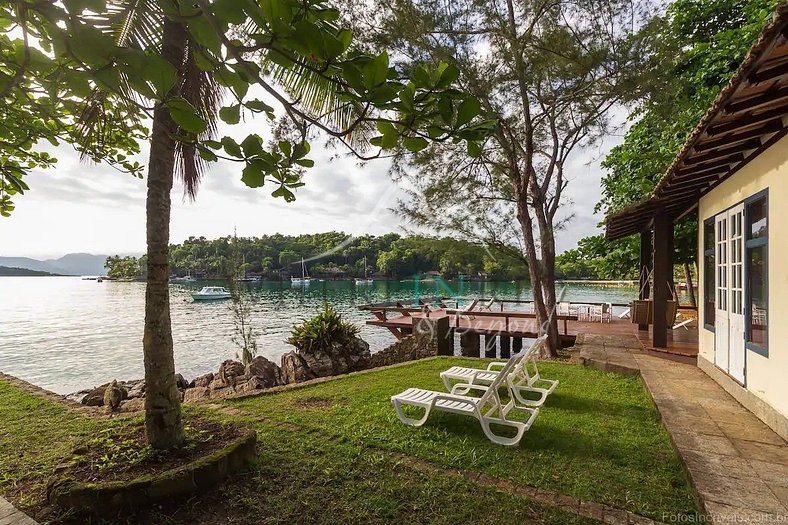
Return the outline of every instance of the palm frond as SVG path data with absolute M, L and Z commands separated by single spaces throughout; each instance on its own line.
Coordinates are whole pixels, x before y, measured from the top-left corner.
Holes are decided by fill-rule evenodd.
M 189 199 L 194 200 L 201 179 L 206 169 L 206 164 L 193 144 L 194 140 L 212 139 L 216 136 L 218 119 L 218 113 L 221 103 L 223 88 L 216 82 L 212 76 L 197 67 L 193 52 L 196 44 L 191 41 L 186 44 L 186 54 L 183 72 L 183 82 L 181 86 L 181 95 L 195 107 L 200 115 L 207 124 L 206 130 L 200 135 L 187 135 L 176 143 L 176 176 L 181 179 L 184 185 L 184 193 Z
M 292 100 L 297 101 L 301 110 L 311 117 L 320 121 L 337 132 L 347 130 L 364 114 L 365 108 L 360 103 L 347 100 L 341 96 L 341 88 L 337 82 L 306 67 L 297 63 L 290 67 L 284 67 L 264 57 L 263 67 Z M 377 133 L 372 123 L 366 122 L 355 127 L 352 133 L 345 138 L 356 150 L 363 151 L 368 145 L 369 139 Z

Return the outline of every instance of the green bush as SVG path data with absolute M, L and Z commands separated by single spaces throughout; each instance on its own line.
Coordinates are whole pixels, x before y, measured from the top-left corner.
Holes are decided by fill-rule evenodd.
M 286 342 L 294 346 L 300 351 L 313 352 L 327 349 L 334 343 L 345 343 L 358 334 L 360 329 L 357 325 L 343 321 L 341 315 L 326 303 L 323 310 L 311 319 L 305 320 L 302 324 L 294 326 L 290 336 Z

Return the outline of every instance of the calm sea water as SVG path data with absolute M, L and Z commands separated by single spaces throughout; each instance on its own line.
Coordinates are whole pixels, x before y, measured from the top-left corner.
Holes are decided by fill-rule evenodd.
M 133 379 L 143 376 L 142 341 L 144 314 L 144 283 L 132 283 L 84 281 L 77 277 L 0 277 L 0 370 L 59 393 L 68 393 L 100 384 L 112 379 Z M 315 313 L 326 302 L 332 304 L 347 320 L 362 324 L 371 316 L 357 309 L 357 305 L 397 299 L 412 299 L 417 292 L 422 296 L 434 296 L 439 285 L 441 295 L 450 295 L 450 289 L 435 283 L 379 282 L 369 285 L 357 285 L 351 281 L 312 282 L 306 287 L 292 285 L 288 282 L 244 283 L 244 290 L 253 301 L 252 321 L 259 331 L 258 353 L 278 363 L 281 355 L 292 349 L 284 342 L 293 324 Z M 202 282 L 188 285 L 171 285 L 171 305 L 176 367 L 187 379 L 217 369 L 220 362 L 236 356 L 237 349 L 232 341 L 233 319 L 227 301 L 193 303 L 190 293 L 209 283 Z M 470 297 L 492 297 L 530 300 L 530 288 L 526 283 L 464 283 L 447 283 L 455 294 Z M 638 294 L 635 287 L 605 287 L 589 285 L 567 285 L 565 299 L 575 301 L 626 303 Z M 363 325 L 361 335 L 376 352 L 395 340 L 385 328 Z

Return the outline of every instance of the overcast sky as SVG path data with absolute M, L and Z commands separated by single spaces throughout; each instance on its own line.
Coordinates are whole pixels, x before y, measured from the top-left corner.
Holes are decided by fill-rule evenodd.
M 250 189 L 241 182 L 239 166 L 228 162 L 213 164 L 202 183 L 195 203 L 184 200 L 179 185 L 174 189 L 170 240 L 177 243 L 191 236 L 204 236 L 209 239 L 232 234 L 235 227 L 239 236 L 257 236 L 276 233 L 288 234 L 315 233 L 335 230 L 355 234 L 401 233 L 405 222 L 390 211 L 401 192 L 387 174 L 389 165 L 386 160 L 371 161 L 361 166 L 354 160 L 314 142 L 310 156 L 317 163 L 308 173 L 305 186 L 298 190 L 296 202 L 288 203 L 270 196 L 273 187 Z M 99 254 L 142 254 L 145 250 L 145 181 L 120 173 L 105 165 L 83 164 L 68 145 L 50 149 L 59 160 L 56 168 L 45 172 L 35 171 L 26 180 L 31 190 L 15 198 L 16 209 L 10 218 L 0 218 L 0 256 L 24 256 L 38 258 L 57 258 L 67 253 L 84 252 Z M 602 217 L 592 215 L 600 193 L 600 162 L 607 150 L 622 140 L 617 136 L 608 138 L 601 147 L 578 153 L 567 170 L 570 180 L 565 211 L 576 215 L 564 230 L 557 233 L 558 252 L 574 247 L 579 238 L 599 232 L 596 226 Z M 236 138 L 256 129 L 266 139 L 269 135 L 265 122 L 254 121 L 236 126 L 232 133 Z M 141 163 L 147 158 L 147 148 L 141 154 Z

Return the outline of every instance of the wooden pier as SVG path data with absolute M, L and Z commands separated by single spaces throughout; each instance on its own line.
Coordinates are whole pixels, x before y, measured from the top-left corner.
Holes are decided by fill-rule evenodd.
M 459 334 L 461 354 L 466 356 L 509 357 L 512 351 L 519 351 L 523 345 L 523 339 L 538 338 L 539 330 L 534 313 L 520 310 L 504 310 L 505 304 L 528 304 L 524 301 L 508 300 L 496 300 L 500 307 L 477 310 L 480 300 L 466 300 L 471 304 L 464 308 L 451 308 L 451 302 L 455 299 L 434 299 L 429 306 L 426 300 L 411 302 L 392 302 L 360 306 L 360 309 L 368 311 L 376 318 L 367 321 L 368 325 L 385 327 L 398 339 L 411 334 L 421 319 L 427 319 L 447 327 L 449 332 L 444 336 L 451 342 L 447 353 L 454 354 L 454 334 Z M 572 346 L 579 334 L 637 335 L 646 351 L 654 351 L 694 359 L 698 351 L 698 336 L 696 328 L 679 328 L 670 332 L 666 348 L 654 348 L 651 342 L 650 330 L 641 330 L 627 318 L 623 319 L 611 314 L 609 322 L 581 320 L 575 312 L 569 315 L 556 315 L 561 342 L 564 347 Z

